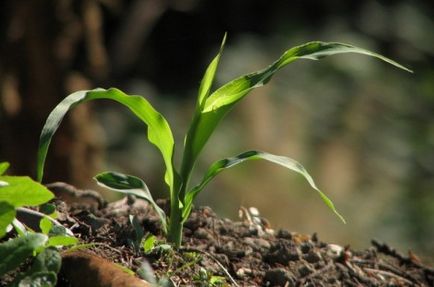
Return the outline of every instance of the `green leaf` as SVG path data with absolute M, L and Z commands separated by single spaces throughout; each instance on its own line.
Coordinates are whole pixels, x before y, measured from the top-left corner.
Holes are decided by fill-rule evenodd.
M 33 255 L 34 250 L 43 247 L 47 241 L 48 237 L 46 235 L 38 233 L 31 234 L 25 234 L 24 236 L 20 237 L 4 242 L 0 244 L 0 277 L 9 271 L 13 270 L 17 267 L 27 258 Z
M 143 240 L 142 244 L 143 250 L 145 254 L 149 254 L 154 248 L 157 241 L 157 237 L 151 234 L 150 234 L 146 237 L 147 238 Z
M 215 76 L 215 75 L 220 59 L 222 53 L 225 45 L 227 34 L 226 32 L 221 43 L 221 44 L 219 53 L 216 56 L 209 65 L 207 69 L 201 82 L 201 84 L 199 88 L 198 99 L 198 103 L 199 107 L 202 107 L 202 105 L 207 98 L 210 92 Z
M 206 70 L 202 80 L 199 88 L 197 104 L 193 119 L 185 139 L 185 148 L 183 156 L 181 171 L 181 176 L 185 182 L 183 182 L 184 186 L 188 184 L 189 177 L 195 161 L 196 159 L 194 154 L 191 149 L 192 145 L 191 141 L 197 133 L 197 128 L 199 123 L 201 119 L 201 113 L 206 100 L 210 93 L 211 88 L 214 81 L 215 76 L 222 53 L 225 45 L 227 35 L 225 32 L 220 48 L 219 52 L 211 62 Z M 184 194 L 180 194 L 181 201 L 183 200 Z
M 167 230 L 167 225 L 166 216 L 163 210 L 157 205 L 152 196 L 148 188 L 144 182 L 140 178 L 133 176 L 115 172 L 104 172 L 99 174 L 94 177 L 98 184 L 102 186 L 118 192 L 134 195 L 147 201 L 151 204 L 159 216 L 163 226 L 164 230 Z
M 6 234 L 6 230 L 9 225 L 11 224 L 15 217 L 16 213 L 14 206 L 6 202 L 0 202 L 0 238 L 1 238 Z
M 58 247 L 69 246 L 74 245 L 78 243 L 78 239 L 74 237 L 70 236 L 62 235 L 58 235 L 60 236 L 55 236 L 49 237 L 46 247 L 54 246 Z
M 23 273 L 18 275 L 10 286 L 12 287 L 21 286 L 32 286 L 31 283 L 36 282 L 40 279 L 42 274 L 47 275 L 45 274 L 53 272 L 56 275 L 60 271 L 61 263 L 61 256 L 59 252 L 56 248 L 50 247 L 52 248 L 46 248 L 40 253 L 36 256 L 30 269 Z M 55 284 L 57 280 L 57 276 L 52 278 L 50 275 L 49 279 L 55 279 L 51 283 Z M 41 285 L 44 286 L 53 286 L 51 285 Z M 40 286 L 39 284 L 35 286 Z M 46 276 L 42 276 L 43 278 Z M 39 282 L 38 284 L 43 282 Z
M 48 235 L 53 225 L 52 221 L 46 217 L 43 217 L 40 221 L 39 226 L 41 230 L 42 233 Z
M 54 194 L 45 187 L 39 183 L 34 181 L 30 178 L 25 176 L 0 176 L 0 181 L 8 183 L 5 185 L 0 187 L 0 201 L 5 201 L 14 206 L 14 207 L 29 206 L 36 206 L 45 203 L 54 198 Z
M 202 109 L 200 115 L 195 116 L 190 130 L 185 141 L 185 152 L 183 164 L 184 171 L 192 168 L 199 154 L 219 123 L 235 104 L 247 95 L 251 91 L 266 84 L 278 70 L 298 59 L 305 59 L 316 60 L 333 55 L 347 53 L 355 53 L 362 54 L 377 58 L 404 70 L 411 72 L 412 71 L 392 60 L 373 52 L 350 45 L 341 43 L 311 42 L 305 44 L 289 49 L 276 61 L 268 67 L 260 71 L 244 75 L 227 83 L 206 98 L 205 102 L 201 104 Z
M 219 173 L 224 170 L 232 167 L 249 160 L 253 160 L 262 159 L 274 163 L 301 174 L 308 182 L 313 189 L 317 191 L 321 198 L 328 207 L 345 223 L 345 219 L 339 214 L 331 200 L 320 190 L 318 188 L 312 178 L 302 165 L 296 161 L 288 157 L 274 155 L 272 154 L 260 151 L 247 151 L 236 156 L 214 162 L 208 170 L 200 183 L 187 193 L 185 203 L 185 208 L 183 212 L 183 219 L 186 220 L 190 213 L 193 202 L 198 193 L 203 190 L 206 185 Z
M 6 172 L 10 165 L 8 162 L 1 162 L 0 165 L 0 175 L 2 175 Z
M 31 269 L 32 272 L 47 271 L 51 271 L 57 273 L 60 271 L 61 265 L 61 256 L 59 252 L 56 248 L 52 247 L 50 248 L 45 248 L 43 252 L 39 253 L 36 257 Z
M 171 196 L 174 187 L 175 175 L 175 171 L 173 167 L 172 159 L 174 150 L 174 141 L 172 133 L 168 124 L 165 118 L 153 108 L 151 104 L 141 96 L 130 96 L 117 89 L 112 88 L 107 90 L 103 89 L 98 89 L 86 91 L 79 91 L 71 94 L 58 104 L 50 114 L 41 132 L 38 151 L 37 166 L 37 180 L 41 182 L 43 178 L 43 173 L 46 156 L 52 137 L 58 128 L 66 113 L 74 107 L 83 102 L 100 99 L 106 99 L 113 100 L 129 108 L 141 121 L 147 125 L 148 129 L 148 140 L 157 147 L 161 153 L 166 167 L 165 180 L 171 191 Z

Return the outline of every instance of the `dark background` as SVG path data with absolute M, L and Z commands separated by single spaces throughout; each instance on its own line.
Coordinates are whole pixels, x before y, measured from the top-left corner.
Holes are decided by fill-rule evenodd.
M 212 161 L 250 149 L 258 149 L 293 157 L 305 165 L 320 186 L 334 201 L 349 223 L 343 226 L 300 178 L 265 163 L 253 163 L 224 173 L 199 197 L 200 204 L 212 205 L 220 215 L 236 218 L 239 206 L 256 206 L 273 226 L 306 233 L 318 232 L 321 239 L 360 248 L 368 246 L 371 237 L 387 241 L 405 252 L 411 248 L 428 261 L 434 258 L 434 23 L 434 1 L 235 1 L 185 0 L 169 1 L 147 0 L 126 1 L 112 0 L 45 0 L 13 1 L 0 2 L 0 159 L 12 163 L 11 173 L 34 175 L 39 133 L 48 114 L 62 98 L 74 90 L 116 86 L 128 93 L 143 95 L 168 118 L 181 150 L 182 139 L 189 122 L 200 80 L 207 64 L 216 53 L 224 33 L 228 31 L 228 41 L 217 77 L 220 85 L 236 76 L 265 67 L 292 46 L 313 40 L 346 42 L 379 52 L 413 69 L 415 73 L 409 74 L 368 57 L 351 55 L 337 56 L 318 62 L 301 61 L 291 65 L 274 78 L 269 85 L 256 91 L 235 109 L 212 138 L 198 166 L 197 177 Z M 46 182 L 66 181 L 83 188 L 95 188 L 91 178 L 100 171 L 111 169 L 142 176 L 157 196 L 166 196 L 161 160 L 154 148 L 146 143 L 144 127 L 124 110 L 111 103 L 97 102 L 80 106 L 69 115 L 56 135 L 47 163 Z

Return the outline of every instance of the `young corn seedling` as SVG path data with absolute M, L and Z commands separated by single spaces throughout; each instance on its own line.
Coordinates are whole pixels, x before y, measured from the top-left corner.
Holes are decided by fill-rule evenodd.
M 64 99 L 50 114 L 43 128 L 40 139 L 37 168 L 37 180 L 42 181 L 45 161 L 50 142 L 63 118 L 68 111 L 79 104 L 93 100 L 105 99 L 114 100 L 130 109 L 147 127 L 148 140 L 157 147 L 163 158 L 166 170 L 164 178 L 169 190 L 170 204 L 170 214 L 166 215 L 157 205 L 144 181 L 136 177 L 115 172 L 104 172 L 94 177 L 100 185 L 116 191 L 135 195 L 150 202 L 159 216 L 168 241 L 179 247 L 181 243 L 183 224 L 189 216 L 196 197 L 216 175 L 224 170 L 237 165 L 246 161 L 261 159 L 266 160 L 301 174 L 329 208 L 344 222 L 344 218 L 340 215 L 329 198 L 317 187 L 312 178 L 300 163 L 288 157 L 276 155 L 261 151 L 252 150 L 214 162 L 206 172 L 201 181 L 197 185 L 190 186 L 190 178 L 199 155 L 210 137 L 222 119 L 233 107 L 253 90 L 268 83 L 275 73 L 292 62 L 300 59 L 317 60 L 337 54 L 352 53 L 362 54 L 376 58 L 409 72 L 411 71 L 394 61 L 376 53 L 347 44 L 332 42 L 311 42 L 291 48 L 283 53 L 281 57 L 265 69 L 239 77 L 229 82 L 212 92 L 211 89 L 225 42 L 225 35 L 219 52 L 209 65 L 204 75 L 199 88 L 196 106 L 190 127 L 185 137 L 183 154 L 180 169 L 176 169 L 173 164 L 174 146 L 174 139 L 169 125 L 165 118 L 143 97 L 135 95 L 128 95 L 117 89 L 98 89 L 75 92 Z

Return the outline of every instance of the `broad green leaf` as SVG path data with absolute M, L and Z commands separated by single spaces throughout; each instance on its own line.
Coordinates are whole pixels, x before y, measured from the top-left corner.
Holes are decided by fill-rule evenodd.
M 36 233 L 30 234 L 30 233 L 20 237 L 18 237 L 0 244 L 0 277 L 7 272 L 13 270 L 17 267 L 27 258 L 33 255 L 34 250 L 44 246 L 47 241 L 48 237 L 44 234 Z
M 16 213 L 14 206 L 6 202 L 0 202 L 0 238 L 1 238 L 6 234 L 6 230 L 9 225 L 11 224 L 15 217 Z
M 115 172 L 104 172 L 99 174 L 94 177 L 98 184 L 102 186 L 118 192 L 134 195 L 147 201 L 151 204 L 157 213 L 163 225 L 164 230 L 167 230 L 167 225 L 166 216 L 163 210 L 157 205 L 152 196 L 147 186 L 140 178 L 133 176 Z
M 173 166 L 172 160 L 174 149 L 174 141 L 172 133 L 168 124 L 165 118 L 153 108 L 151 104 L 141 96 L 130 96 L 117 89 L 112 88 L 107 90 L 103 89 L 98 89 L 86 91 L 79 91 L 71 94 L 55 107 L 48 117 L 41 133 L 38 151 L 37 168 L 37 177 L 38 181 L 42 181 L 43 177 L 43 170 L 48 149 L 53 136 L 67 112 L 74 107 L 83 102 L 100 99 L 106 99 L 113 100 L 129 108 L 141 121 L 147 125 L 148 129 L 148 140 L 157 147 L 161 153 L 166 167 L 165 180 L 171 191 L 171 196 L 174 187 L 175 173 Z
M 274 163 L 301 174 L 308 182 L 313 189 L 317 191 L 321 198 L 328 207 L 345 223 L 345 219 L 339 214 L 331 200 L 318 188 L 312 178 L 302 165 L 296 161 L 288 157 L 275 155 L 260 151 L 247 151 L 236 156 L 214 162 L 208 170 L 200 183 L 187 193 L 185 203 L 186 208 L 183 213 L 183 220 L 187 219 L 191 210 L 193 202 L 198 193 L 203 190 L 206 185 L 219 173 L 224 170 L 232 167 L 249 160 L 255 160 L 262 159 Z
M 147 238 L 143 240 L 142 244 L 143 250 L 145 254 L 149 254 L 154 248 L 157 241 L 157 237 L 151 234 L 150 234 L 146 237 Z
M 61 256 L 59 252 L 56 248 L 52 247 L 48 247 L 50 248 L 45 248 L 43 252 L 39 253 L 36 257 L 31 269 L 31 271 L 35 272 L 40 271 L 51 271 L 57 273 L 60 271 L 61 263 Z
M 6 172 L 9 167 L 10 166 L 8 162 L 1 162 L 0 165 L 0 175 L 2 175 Z
M 24 176 L 0 176 L 0 181 L 7 183 L 8 184 L 0 187 L 0 201 L 5 201 L 14 206 L 14 207 L 29 206 L 34 206 L 39 205 L 45 203 L 54 198 L 53 193 L 49 191 L 46 187 L 28 177 Z
M 251 91 L 266 84 L 278 70 L 298 59 L 305 59 L 316 60 L 333 55 L 347 53 L 354 53 L 367 55 L 381 60 L 407 71 L 412 71 L 392 60 L 373 52 L 350 45 L 341 43 L 311 42 L 305 44 L 289 49 L 276 61 L 268 67 L 260 71 L 244 75 L 222 86 L 206 98 L 205 102 L 201 105 L 203 108 L 200 115 L 195 117 L 193 121 L 192 128 L 189 132 L 185 141 L 185 156 L 186 160 L 183 161 L 183 169 L 191 169 L 199 154 L 218 124 L 234 105 L 243 98 Z
M 40 281 L 41 277 L 45 278 L 48 273 L 53 272 L 55 276 L 60 271 L 61 263 L 61 256 L 59 252 L 56 248 L 52 247 L 50 248 L 46 248 L 36 256 L 30 269 L 23 273 L 17 276 L 14 281 L 11 285 L 11 287 L 22 286 L 33 286 L 31 284 L 36 284 L 43 283 L 43 281 Z M 49 278 L 52 280 L 51 283 L 55 284 L 57 280 L 57 276 L 55 277 L 50 276 Z M 55 286 L 53 285 L 41 285 L 44 286 Z M 46 281 L 44 284 L 48 284 Z M 42 286 L 40 285 L 34 285 L 37 286 Z
M 69 246 L 74 245 L 78 243 L 78 239 L 74 237 L 70 236 L 62 235 L 58 235 L 60 236 L 55 236 L 49 237 L 46 247 L 54 246 L 58 247 Z
M 51 220 L 47 217 L 43 217 L 40 221 L 39 226 L 41 230 L 42 233 L 48 235 L 50 231 L 53 226 L 53 224 Z

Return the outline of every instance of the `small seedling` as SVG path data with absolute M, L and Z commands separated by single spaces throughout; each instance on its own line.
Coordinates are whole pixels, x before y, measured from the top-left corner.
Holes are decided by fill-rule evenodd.
M 225 43 L 225 35 L 219 52 L 209 65 L 200 84 L 196 106 L 190 127 L 185 137 L 181 166 L 179 170 L 174 167 L 173 160 L 175 145 L 171 129 L 165 118 L 143 97 L 128 95 L 117 89 L 98 89 L 75 92 L 64 99 L 50 114 L 41 133 L 38 153 L 37 174 L 37 180 L 42 181 L 45 161 L 48 149 L 53 136 L 67 112 L 78 104 L 94 100 L 103 99 L 114 100 L 130 109 L 147 127 L 148 140 L 157 147 L 162 156 L 166 169 L 164 178 L 169 190 L 170 206 L 170 216 L 166 215 L 161 208 L 157 205 L 144 181 L 137 177 L 116 172 L 104 172 L 94 177 L 100 185 L 125 194 L 132 194 L 149 201 L 159 216 L 168 240 L 177 247 L 181 246 L 183 224 L 189 217 L 195 198 L 215 176 L 224 170 L 250 160 L 263 159 L 301 174 L 330 209 L 344 222 L 344 218 L 340 215 L 329 198 L 317 187 L 312 178 L 300 163 L 290 158 L 254 150 L 243 152 L 238 155 L 217 161 L 212 164 L 198 184 L 191 186 L 190 179 L 199 155 L 212 134 L 220 122 L 233 107 L 253 90 L 264 85 L 270 81 L 274 74 L 287 65 L 299 59 L 318 60 L 328 56 L 347 53 L 354 53 L 367 55 L 381 60 L 407 71 L 412 72 L 396 62 L 376 53 L 347 44 L 332 42 L 311 42 L 291 48 L 283 53 L 281 57 L 268 67 L 260 71 L 244 75 L 229 82 L 212 92 L 211 90 L 215 75 Z
M 225 286 L 229 286 L 229 285 L 224 277 L 214 275 L 205 269 L 205 268 L 201 267 L 198 273 L 193 275 L 193 284 L 194 282 L 196 286 L 210 286 L 215 287 L 219 286 L 223 287 Z

